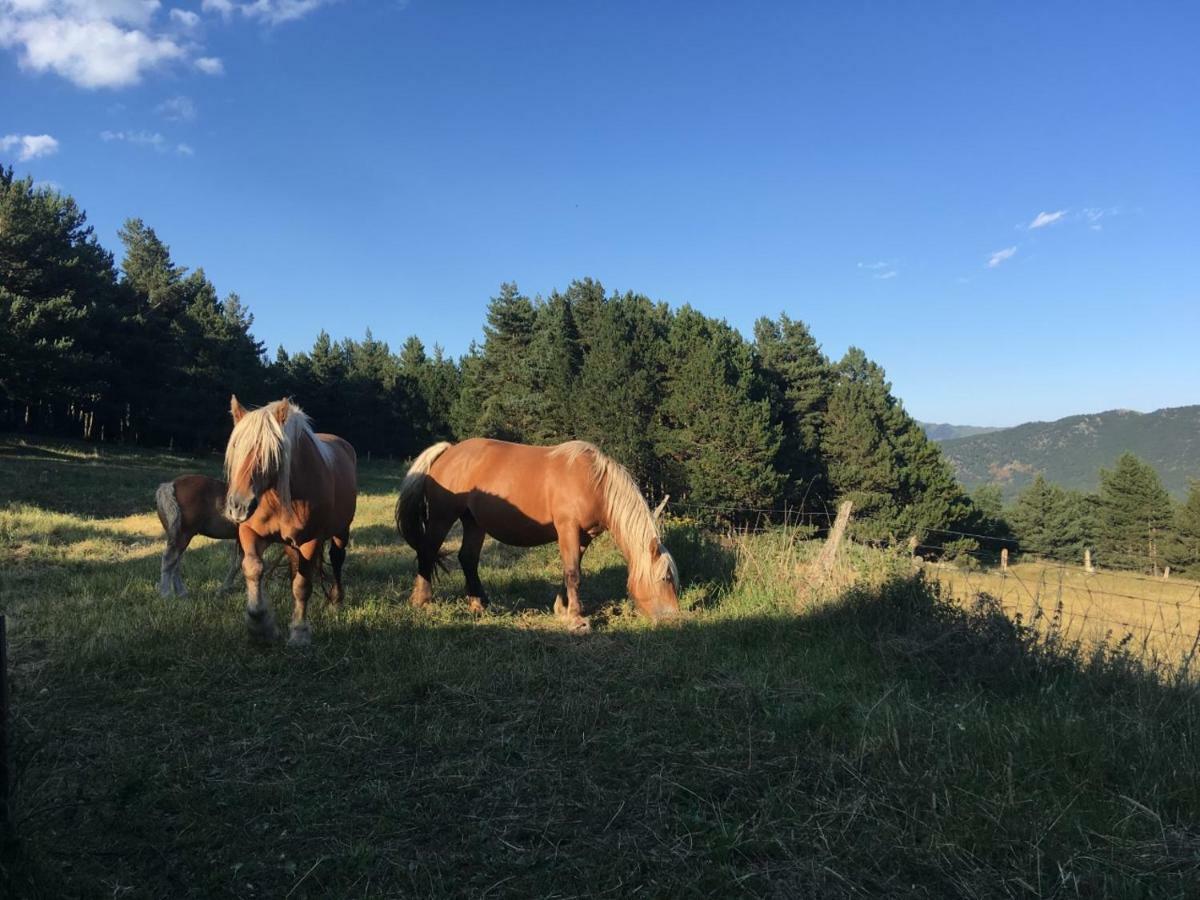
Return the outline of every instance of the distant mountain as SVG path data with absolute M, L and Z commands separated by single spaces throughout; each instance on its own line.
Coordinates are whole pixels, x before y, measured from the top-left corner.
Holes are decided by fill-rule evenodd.
M 1090 415 L 1073 416 L 1052 422 L 1035 422 L 983 434 L 944 440 L 939 445 L 968 490 L 987 483 L 1000 483 L 1006 500 L 1010 500 L 1039 473 L 1050 481 L 1068 488 L 1092 491 L 1099 487 L 1098 469 L 1111 467 L 1122 452 L 1131 451 L 1157 470 L 1167 490 L 1177 499 L 1186 496 L 1189 479 L 1200 479 L 1200 405 L 1163 409 L 1145 414 L 1128 410 L 1116 410 Z
M 942 441 L 994 432 L 1001 429 L 992 427 L 918 422 L 928 437 L 935 441 Z

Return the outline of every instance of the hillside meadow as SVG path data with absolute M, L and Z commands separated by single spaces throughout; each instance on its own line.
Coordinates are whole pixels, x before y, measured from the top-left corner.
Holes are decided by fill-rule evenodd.
M 459 897 L 1189 897 L 1200 888 L 1200 702 L 1190 677 L 1148 664 L 1128 643 L 1077 644 L 1059 630 L 1016 625 L 988 599 L 963 604 L 905 557 L 850 546 L 834 579 L 817 585 L 806 568 L 816 545 L 797 530 L 717 537 L 674 519 L 665 534 L 685 580 L 683 621 L 658 628 L 633 614 L 623 597 L 625 570 L 611 543 L 602 539 L 585 559 L 583 592 L 596 629 L 585 638 L 566 635 L 549 611 L 559 575 L 556 550 L 485 547 L 483 572 L 495 604 L 482 619 L 467 614 L 456 566 L 438 585 L 431 612 L 407 607 L 413 556 L 396 540 L 390 516 L 402 468 L 364 464 L 360 509 L 346 570 L 348 607 L 334 614 L 313 603 L 314 645 L 302 651 L 248 645 L 238 595 L 217 596 L 227 548 L 200 539 L 183 561 L 190 598 L 165 602 L 155 592 L 161 541 L 150 503 L 156 483 L 184 470 L 217 470 L 217 460 L 0 438 L 0 603 L 10 630 L 12 823 L 0 856 L 0 893 L 7 897 Z M 280 619 L 287 615 L 285 580 L 277 574 L 269 589 Z

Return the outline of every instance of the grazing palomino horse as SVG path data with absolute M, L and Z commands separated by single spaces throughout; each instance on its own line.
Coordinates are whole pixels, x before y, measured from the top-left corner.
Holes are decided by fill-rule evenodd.
M 155 495 L 157 513 L 168 538 L 161 565 L 160 594 L 164 597 L 174 596 L 183 597 L 187 594 L 181 575 L 181 559 L 192 538 L 199 535 L 233 542 L 231 566 L 222 587 L 222 592 L 230 589 L 243 558 L 238 538 L 238 525 L 226 518 L 224 514 L 226 487 L 225 482 L 199 474 L 188 474 L 160 484 Z
M 591 627 L 582 613 L 579 596 L 581 556 L 591 540 L 608 529 L 629 564 L 628 591 L 641 611 L 655 619 L 678 614 L 679 575 L 672 557 L 662 545 L 654 517 L 628 471 L 591 444 L 576 440 L 548 448 L 477 438 L 456 444 L 440 443 L 425 449 L 412 464 L 403 482 L 396 508 L 397 529 L 417 554 L 418 570 L 410 602 L 419 607 L 432 601 L 431 581 L 440 559 L 440 549 L 454 520 L 461 520 L 463 533 L 459 559 L 464 571 L 470 608 L 480 613 L 489 602 L 478 575 L 478 561 L 485 534 L 507 544 L 528 547 L 558 541 L 568 602 L 564 612 L 556 600 L 555 612 L 564 613 L 570 630 L 586 631 Z
M 343 598 L 341 576 L 357 495 L 356 454 L 349 443 L 335 435 L 314 433 L 308 416 L 287 397 L 250 412 L 243 408 L 235 396 L 230 399 L 234 427 L 226 449 L 225 466 L 229 483 L 224 514 L 239 525 L 239 540 L 244 554 L 243 567 L 247 588 L 247 622 L 251 638 L 270 641 L 278 635 L 264 592 L 262 553 L 268 543 L 282 542 L 291 563 L 293 606 L 289 645 L 307 645 L 312 636 L 305 612 L 325 541 L 329 541 L 334 583 L 328 601 L 336 607 Z

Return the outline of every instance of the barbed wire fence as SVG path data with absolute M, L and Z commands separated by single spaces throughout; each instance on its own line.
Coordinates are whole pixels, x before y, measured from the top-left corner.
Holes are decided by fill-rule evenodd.
M 1200 648 L 1200 580 L 1164 570 L 1163 574 L 1146 574 L 1163 567 L 1162 557 L 1115 552 L 1096 558 L 1088 547 L 1074 560 L 1021 552 L 1017 538 L 954 529 L 921 528 L 922 538 L 865 543 L 909 551 L 914 564 L 958 602 L 971 603 L 981 596 L 989 597 L 1009 616 L 1021 624 L 1085 643 L 1111 643 L 1139 652 L 1147 658 L 1177 666 L 1180 660 L 1190 661 Z M 671 501 L 671 515 L 728 538 L 749 540 L 768 532 L 789 530 L 816 542 L 831 531 L 837 511 Z

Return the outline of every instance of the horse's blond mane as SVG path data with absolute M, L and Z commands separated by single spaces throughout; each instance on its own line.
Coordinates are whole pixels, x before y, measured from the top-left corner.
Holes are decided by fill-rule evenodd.
M 298 405 L 285 398 L 246 413 L 234 427 L 226 448 L 225 461 L 226 480 L 232 484 L 237 473 L 250 458 L 255 463 L 250 475 L 259 474 L 275 478 L 275 488 L 284 507 L 291 507 L 291 466 L 293 451 L 299 441 L 305 438 L 311 439 L 322 459 L 328 464 L 330 460 L 330 450 L 313 432 L 309 418 Z M 287 415 L 283 425 L 279 423 L 278 413 L 284 404 L 287 408 Z
M 607 527 L 626 558 L 632 580 L 648 588 L 652 582 L 670 577 L 678 590 L 679 578 L 674 559 L 660 541 L 661 553 L 656 562 L 650 555 L 651 541 L 661 537 L 655 521 L 647 503 L 627 469 L 591 443 L 575 440 L 558 445 L 551 450 L 551 455 L 565 457 L 568 464 L 584 456 L 589 458 L 594 482 L 602 493 Z

